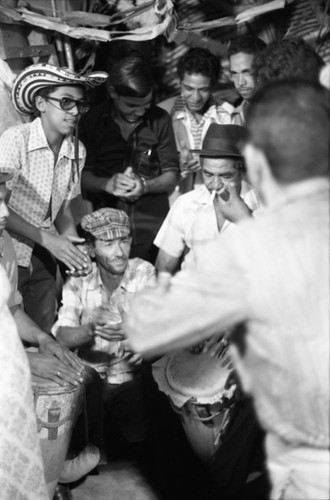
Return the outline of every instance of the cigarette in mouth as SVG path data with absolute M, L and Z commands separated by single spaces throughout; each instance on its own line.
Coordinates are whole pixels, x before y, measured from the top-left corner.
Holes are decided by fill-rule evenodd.
M 213 190 L 211 196 L 211 202 L 213 202 L 215 197 L 217 193 L 216 190 Z

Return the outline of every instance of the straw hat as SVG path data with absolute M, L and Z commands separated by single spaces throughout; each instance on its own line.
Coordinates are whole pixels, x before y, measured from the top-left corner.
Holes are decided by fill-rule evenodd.
M 212 123 L 209 127 L 204 138 L 201 149 L 195 149 L 190 151 L 199 154 L 200 156 L 213 157 L 232 157 L 240 158 L 242 157 L 237 144 L 245 138 L 245 131 L 244 127 L 237 125 L 224 125 Z
M 105 82 L 108 76 L 106 72 L 101 71 L 93 72 L 87 75 L 79 75 L 66 68 L 62 68 L 46 63 L 40 63 L 31 65 L 24 69 L 14 82 L 12 90 L 12 101 L 16 110 L 24 114 L 32 114 L 34 111 L 34 99 L 38 91 L 45 87 L 57 85 L 81 85 L 87 88 L 93 88 Z

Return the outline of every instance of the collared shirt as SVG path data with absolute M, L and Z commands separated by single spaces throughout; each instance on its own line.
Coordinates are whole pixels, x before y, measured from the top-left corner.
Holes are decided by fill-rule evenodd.
M 51 332 L 55 335 L 60 326 L 75 327 L 88 324 L 93 320 L 93 314 L 96 308 L 105 307 L 113 313 L 113 323 L 116 324 L 122 321 L 122 314 L 127 312 L 137 292 L 145 288 L 155 286 L 156 282 L 155 268 L 150 263 L 138 258 L 128 260 L 127 267 L 120 285 L 111 295 L 110 302 L 96 263 L 93 263 L 93 270 L 88 276 L 81 278 L 72 277 L 63 285 L 62 304 L 58 314 L 58 319 Z M 127 347 L 126 341 L 108 341 L 95 335 L 92 346 L 78 348 L 80 357 L 97 370 L 102 378 L 107 378 L 109 383 L 117 384 L 130 380 L 139 360 L 136 356 L 132 358 L 132 353 Z
M 266 430 L 290 445 L 329 448 L 330 405 L 329 312 L 329 240 L 329 183 L 327 179 L 316 179 L 299 183 L 286 201 L 264 211 L 262 217 L 241 221 L 234 232 L 226 232 L 205 248 L 196 263 L 174 277 L 172 287 L 158 299 L 153 293 L 152 305 L 143 298 L 143 303 L 147 305 L 148 315 L 144 315 L 143 307 L 137 302 L 131 313 L 131 324 L 126 325 L 126 330 L 135 348 L 142 352 L 154 352 L 156 346 L 183 345 L 183 340 L 198 341 L 202 331 L 205 338 L 234 325 L 245 324 L 246 335 L 240 338 L 245 344 L 242 361 L 238 367 L 245 389 L 251 391 L 259 419 Z
M 216 238 L 219 233 L 215 211 L 211 194 L 204 184 L 194 190 L 182 195 L 174 202 L 153 243 L 162 250 L 174 257 L 180 257 L 186 249 L 190 250 L 185 259 L 185 264 L 193 259 L 196 254 L 203 249 L 205 245 Z M 250 209 L 254 211 L 260 207 L 254 192 L 246 182 L 242 180 L 241 196 Z M 221 229 L 221 233 L 234 225 L 233 224 L 226 220 Z
M 233 111 L 231 116 L 232 118 L 232 123 L 238 125 L 244 126 L 245 122 L 245 116 L 248 106 L 249 108 L 249 103 L 247 100 L 243 100 L 237 107 L 235 107 Z
M 9 308 L 22 304 L 22 297 L 18 289 L 18 273 L 16 256 L 13 244 L 12 239 L 9 234 L 4 230 L 0 236 L 0 244 L 2 248 L 2 251 L 0 255 L 0 263 L 4 268 L 5 270 L 11 285 L 11 289 L 7 304 Z
M 74 140 L 72 136 L 64 137 L 55 166 L 54 154 L 48 144 L 40 118 L 36 118 L 33 122 L 15 126 L 5 131 L 0 138 L 0 170 L 14 170 L 14 177 L 7 184 L 7 188 L 11 192 L 8 205 L 14 212 L 36 227 L 55 232 L 54 221 L 64 201 L 74 199 L 80 192 L 80 179 L 75 176 L 75 169 Z M 15 250 L 17 257 L 18 265 L 28 267 L 34 245 L 32 241 L 12 233 Z M 83 168 L 85 157 L 85 151 L 84 147 L 80 142 L 79 147 L 79 172 Z
M 28 500 L 46 500 L 50 498 L 46 487 L 35 413 L 31 383 L 31 377 L 27 358 L 13 318 L 10 313 L 7 304 L 10 291 L 10 284 L 4 270 L 0 264 L 0 362 L 1 366 L 0 379 L 0 406 L 1 410 L 0 427 L 0 472 L 1 500 L 23 499 Z

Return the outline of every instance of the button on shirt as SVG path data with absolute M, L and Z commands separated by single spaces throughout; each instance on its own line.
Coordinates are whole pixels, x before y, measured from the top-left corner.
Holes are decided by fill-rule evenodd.
M 48 144 L 40 118 L 36 118 L 33 122 L 15 126 L 5 131 L 0 138 L 0 170 L 14 170 L 14 177 L 6 183 L 8 189 L 11 193 L 8 204 L 9 208 L 28 222 L 39 228 L 55 232 L 54 221 L 64 201 L 74 199 L 80 192 L 80 181 L 75 174 L 76 167 L 74 160 L 74 138 L 70 136 L 64 138 L 55 167 L 54 166 L 54 154 Z M 17 257 L 18 265 L 25 267 L 29 266 L 34 243 L 30 240 L 12 233 L 13 241 Z M 85 147 L 79 143 L 79 172 L 81 172 L 85 159 Z
M 96 308 L 105 307 L 113 313 L 113 323 L 116 324 L 122 321 L 122 314 L 126 313 L 137 292 L 145 288 L 156 286 L 156 280 L 155 269 L 150 263 L 138 258 L 128 260 L 127 267 L 120 285 L 113 293 L 109 301 L 108 295 L 102 281 L 97 265 L 93 262 L 93 270 L 88 276 L 81 278 L 70 277 L 63 287 L 62 305 L 59 311 L 58 319 L 51 331 L 55 336 L 60 326 L 75 327 L 90 323 L 93 319 L 93 314 Z M 96 335 L 91 346 L 82 346 L 79 350 L 79 356 L 99 372 L 101 377 L 106 379 L 110 384 L 119 384 L 131 379 L 136 367 L 140 360 L 137 356 L 132 357 L 131 351 L 127 348 L 126 341 L 109 341 Z
M 180 196 L 173 204 L 154 241 L 155 245 L 173 257 L 180 257 L 186 249 L 194 251 L 188 253 L 185 259 L 185 264 L 192 261 L 193 257 L 208 243 L 216 238 L 219 233 L 215 211 L 211 194 L 208 190 L 204 184 L 194 190 Z M 242 180 L 241 197 L 253 212 L 260 207 L 254 192 L 246 182 Z M 234 225 L 226 220 L 221 229 L 221 233 Z

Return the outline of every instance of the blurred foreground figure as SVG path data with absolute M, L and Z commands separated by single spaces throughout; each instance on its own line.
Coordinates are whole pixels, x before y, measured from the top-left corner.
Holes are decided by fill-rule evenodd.
M 177 275 L 170 283 L 162 277 L 158 287 L 151 293 L 145 292 L 135 303 L 125 326 L 133 349 L 145 355 L 191 345 L 229 327 L 233 354 L 243 387 L 253 397 L 258 417 L 267 434 L 266 441 L 267 460 L 272 483 L 271 498 L 289 500 L 328 499 L 330 494 L 329 425 L 329 157 L 328 145 L 329 129 L 329 92 L 319 85 L 292 80 L 272 84 L 254 95 L 247 117 L 248 137 L 243 148 L 249 176 L 257 194 L 267 208 L 262 217 L 240 221 L 235 232 L 221 235 L 207 247 L 196 263 Z
M 4 269 L 0 265 L 0 360 L 1 364 L 0 387 L 0 402 L 1 408 L 0 431 L 0 474 L 1 496 L 2 500 L 11 500 L 15 498 L 20 498 L 30 500 L 47 500 L 48 496 L 45 481 L 37 431 L 36 418 L 34 410 L 29 367 L 26 355 L 17 331 L 15 323 L 8 309 L 7 302 L 10 292 L 10 284 Z

